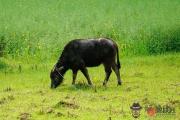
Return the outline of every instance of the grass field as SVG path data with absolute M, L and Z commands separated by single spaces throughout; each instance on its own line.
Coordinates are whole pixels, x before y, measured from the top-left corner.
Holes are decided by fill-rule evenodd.
M 141 115 L 139 119 L 145 120 L 150 119 L 173 120 L 175 119 L 180 120 L 180 43 L 180 0 L 140 0 L 136 1 L 128 0 L 0 0 L 0 120 L 11 120 L 18 119 L 25 120 L 30 119 L 35 120 L 40 119 L 44 120 L 65 119 L 98 120 L 118 120 L 123 119 L 132 120 L 130 107 L 137 100 L 142 106 Z M 118 86 L 114 72 L 112 75 L 106 88 L 102 86 L 105 74 L 102 66 L 94 68 L 89 68 L 90 75 L 95 87 L 89 87 L 83 75 L 79 72 L 76 86 L 71 86 L 72 78 L 71 71 L 67 72 L 63 85 L 54 90 L 50 89 L 50 82 L 49 73 L 62 51 L 66 43 L 73 39 L 80 38 L 98 38 L 100 37 L 107 37 L 112 39 L 118 44 L 120 51 L 120 58 L 122 65 L 121 71 L 123 82 L 122 86 Z M 154 118 L 149 118 L 145 109 L 147 105 L 159 105 L 163 106 L 168 105 L 176 108 L 175 114 L 159 114 Z
M 118 43 L 122 50 L 121 54 L 126 56 L 129 55 L 145 55 L 163 53 L 169 51 L 180 51 L 179 45 L 180 45 L 179 39 L 180 29 L 180 15 L 179 17 L 180 9 L 180 4 L 179 0 L 153 0 L 155 1 L 143 0 L 134 1 L 128 0 L 112 0 L 114 1 L 106 0 L 65 0 L 26 0 L 0 0 L 0 11 L 2 11 L 0 15 L 0 42 L 3 47 L 0 46 L 0 51 L 3 51 L 7 55 L 13 55 L 13 57 L 32 56 L 36 59 L 55 59 L 63 48 L 64 44 L 73 39 L 80 38 L 110 37 Z
M 10 120 L 15 119 L 25 119 L 29 118 L 34 120 L 41 119 L 69 119 L 106 120 L 111 118 L 113 120 L 125 119 L 130 120 L 134 118 L 131 115 L 130 105 L 135 101 L 139 102 L 143 108 L 141 112 L 140 120 L 150 119 L 147 114 L 144 107 L 149 104 L 157 104 L 164 105 L 169 104 L 175 106 L 175 115 L 158 115 L 154 119 L 172 120 L 180 118 L 180 85 L 179 81 L 180 75 L 180 53 L 170 54 L 154 56 L 148 56 L 125 58 L 121 58 L 122 65 L 122 69 L 121 71 L 123 82 L 122 86 L 118 86 L 114 72 L 111 76 L 107 87 L 103 87 L 102 83 L 104 79 L 104 71 L 102 66 L 89 69 L 91 77 L 95 87 L 92 88 L 87 86 L 87 82 L 83 75 L 79 72 L 76 85 L 74 86 L 71 85 L 72 79 L 72 75 L 70 70 L 65 76 L 64 84 L 54 90 L 50 89 L 49 71 L 53 64 L 38 64 L 36 68 L 34 64 L 23 64 L 20 71 L 18 64 L 11 62 L 12 69 L 7 71 L 1 69 L 0 76 L 0 117 L 2 120 L 6 119 Z

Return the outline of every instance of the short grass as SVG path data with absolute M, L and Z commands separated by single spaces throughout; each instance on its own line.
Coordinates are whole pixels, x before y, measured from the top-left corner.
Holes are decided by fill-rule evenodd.
M 175 53 L 180 51 L 180 15 L 180 4 L 179 0 L 153 0 L 155 1 L 143 0 L 134 1 L 128 0 L 37 0 L 0 0 L 0 86 L 0 119 L 14 120 L 15 119 L 44 119 L 85 119 L 89 120 L 96 119 L 100 120 L 109 119 L 133 119 L 131 115 L 130 106 L 134 101 L 139 101 L 143 107 L 149 104 L 158 104 L 163 105 L 170 104 L 176 107 L 176 115 L 159 115 L 154 119 L 179 119 L 180 109 L 180 84 L 179 80 L 180 76 L 180 53 Z M 97 38 L 99 37 L 109 37 L 116 41 L 119 46 L 121 53 L 122 70 L 121 71 L 123 81 L 123 85 L 117 87 L 117 81 L 114 73 L 112 74 L 107 87 L 103 87 L 102 83 L 104 79 L 104 71 L 102 66 L 93 68 L 89 68 L 90 75 L 95 87 L 89 87 L 84 77 L 81 73 L 78 74 L 77 83 L 74 87 L 71 84 L 72 79 L 71 70 L 66 73 L 64 82 L 61 86 L 54 90 L 49 89 L 50 84 L 49 73 L 52 67 L 66 43 L 75 38 Z M 142 109 L 140 119 L 149 119 L 144 108 Z M 151 55 L 166 53 L 167 52 L 174 52 L 169 54 L 153 56 L 144 56 Z M 139 57 L 134 56 L 139 55 Z
M 79 72 L 75 86 L 71 85 L 72 78 L 71 71 L 68 71 L 65 77 L 64 83 L 55 90 L 50 89 L 50 85 L 49 72 L 53 64 L 38 64 L 36 65 L 28 63 L 19 65 L 17 61 L 15 62 L 3 59 L 6 63 L 10 64 L 11 68 L 1 69 L 0 76 L 0 120 L 29 119 L 37 120 L 40 119 L 44 120 L 47 119 L 51 120 L 68 119 L 93 120 L 105 120 L 109 119 L 116 120 L 123 119 L 132 120 L 130 106 L 134 101 L 138 101 L 143 107 L 141 113 L 140 120 L 150 119 L 147 114 L 144 108 L 147 104 L 158 104 L 162 105 L 169 104 L 173 104 L 176 109 L 176 115 L 157 115 L 155 119 L 163 119 L 171 120 L 180 118 L 180 79 L 180 54 L 176 53 L 163 55 L 135 57 L 126 57 L 121 59 L 122 65 L 122 69 L 121 71 L 123 82 L 122 86 L 117 86 L 115 74 L 113 73 L 108 83 L 107 87 L 103 87 L 102 83 L 104 79 L 104 71 L 102 66 L 93 68 L 89 68 L 90 75 L 95 87 L 92 88 L 88 86 L 86 80 L 83 75 Z

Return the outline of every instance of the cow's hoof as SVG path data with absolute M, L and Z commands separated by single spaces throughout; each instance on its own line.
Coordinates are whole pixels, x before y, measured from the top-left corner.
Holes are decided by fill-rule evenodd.
M 118 82 L 118 86 L 121 85 L 123 84 L 120 82 Z
M 106 84 L 107 83 L 103 82 L 103 86 L 106 86 Z
M 94 87 L 93 84 L 88 84 L 89 87 Z

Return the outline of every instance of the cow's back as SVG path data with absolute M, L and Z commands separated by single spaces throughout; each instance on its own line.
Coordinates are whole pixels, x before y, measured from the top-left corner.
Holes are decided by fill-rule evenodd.
M 97 66 L 101 64 L 103 62 L 110 58 L 115 56 L 116 51 L 114 47 L 114 42 L 111 40 L 104 38 L 100 38 L 102 39 L 79 39 L 73 40 L 66 45 L 64 50 L 68 53 L 68 59 L 72 60 L 72 63 L 73 62 L 79 61 L 83 61 L 87 67 Z M 75 61 L 73 61 L 73 60 L 73 59 L 79 59 Z

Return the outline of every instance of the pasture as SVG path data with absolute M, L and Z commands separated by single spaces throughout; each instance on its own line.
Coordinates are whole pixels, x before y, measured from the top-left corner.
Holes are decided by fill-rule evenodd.
M 134 101 L 138 101 L 143 108 L 141 111 L 141 115 L 139 119 L 150 119 L 144 107 L 149 104 L 158 104 L 162 105 L 171 104 L 176 107 L 176 115 L 157 115 L 154 119 L 165 119 L 170 120 L 179 118 L 180 110 L 179 108 L 180 104 L 180 89 L 179 85 L 180 71 L 180 53 L 172 54 L 153 56 L 134 57 L 121 59 L 122 65 L 122 69 L 121 71 L 123 82 L 122 86 L 117 86 L 116 76 L 113 72 L 108 83 L 107 87 L 102 86 L 105 74 L 102 66 L 88 69 L 90 70 L 90 76 L 94 84 L 94 87 L 87 86 L 87 82 L 82 73 L 78 72 L 77 82 L 75 86 L 71 85 L 72 79 L 71 71 L 68 71 L 65 77 L 64 83 L 56 89 L 52 90 L 50 87 L 49 71 L 53 64 L 38 64 L 36 69 L 35 64 L 22 64 L 21 72 L 19 68 L 17 61 L 11 62 L 11 70 L 1 71 L 0 76 L 0 107 L 1 105 L 0 114 L 0 119 L 7 119 L 39 119 L 72 119 L 103 120 L 110 119 L 114 120 L 123 119 L 133 119 L 131 112 L 130 107 Z
M 119 120 L 121 119 L 130 120 L 134 119 L 131 114 L 130 106 L 136 101 L 143 107 L 139 119 L 145 120 L 149 119 L 170 120 L 176 119 L 179 120 L 180 116 L 180 52 L 180 0 L 140 0 L 136 1 L 128 0 L 38 0 L 0 0 L 0 120 L 12 120 L 17 119 L 26 120 L 30 119 L 35 120 L 77 119 L 82 120 Z M 67 71 L 63 84 L 54 90 L 50 89 L 50 80 L 49 75 L 50 71 L 60 55 L 64 47 L 70 40 L 80 38 L 98 38 L 105 37 L 113 39 L 118 45 L 120 50 L 119 54 L 122 65 L 121 73 L 122 79 L 122 86 L 117 86 L 116 75 L 112 74 L 106 88 L 102 85 L 105 75 L 102 65 L 98 67 L 88 68 L 94 87 L 89 87 L 85 78 L 80 72 L 78 73 L 76 85 L 71 85 L 72 79 L 72 71 Z M 147 105 L 157 106 L 158 105 L 164 106 L 169 105 L 175 108 L 175 114 L 158 114 L 153 118 L 148 117 L 146 109 Z

